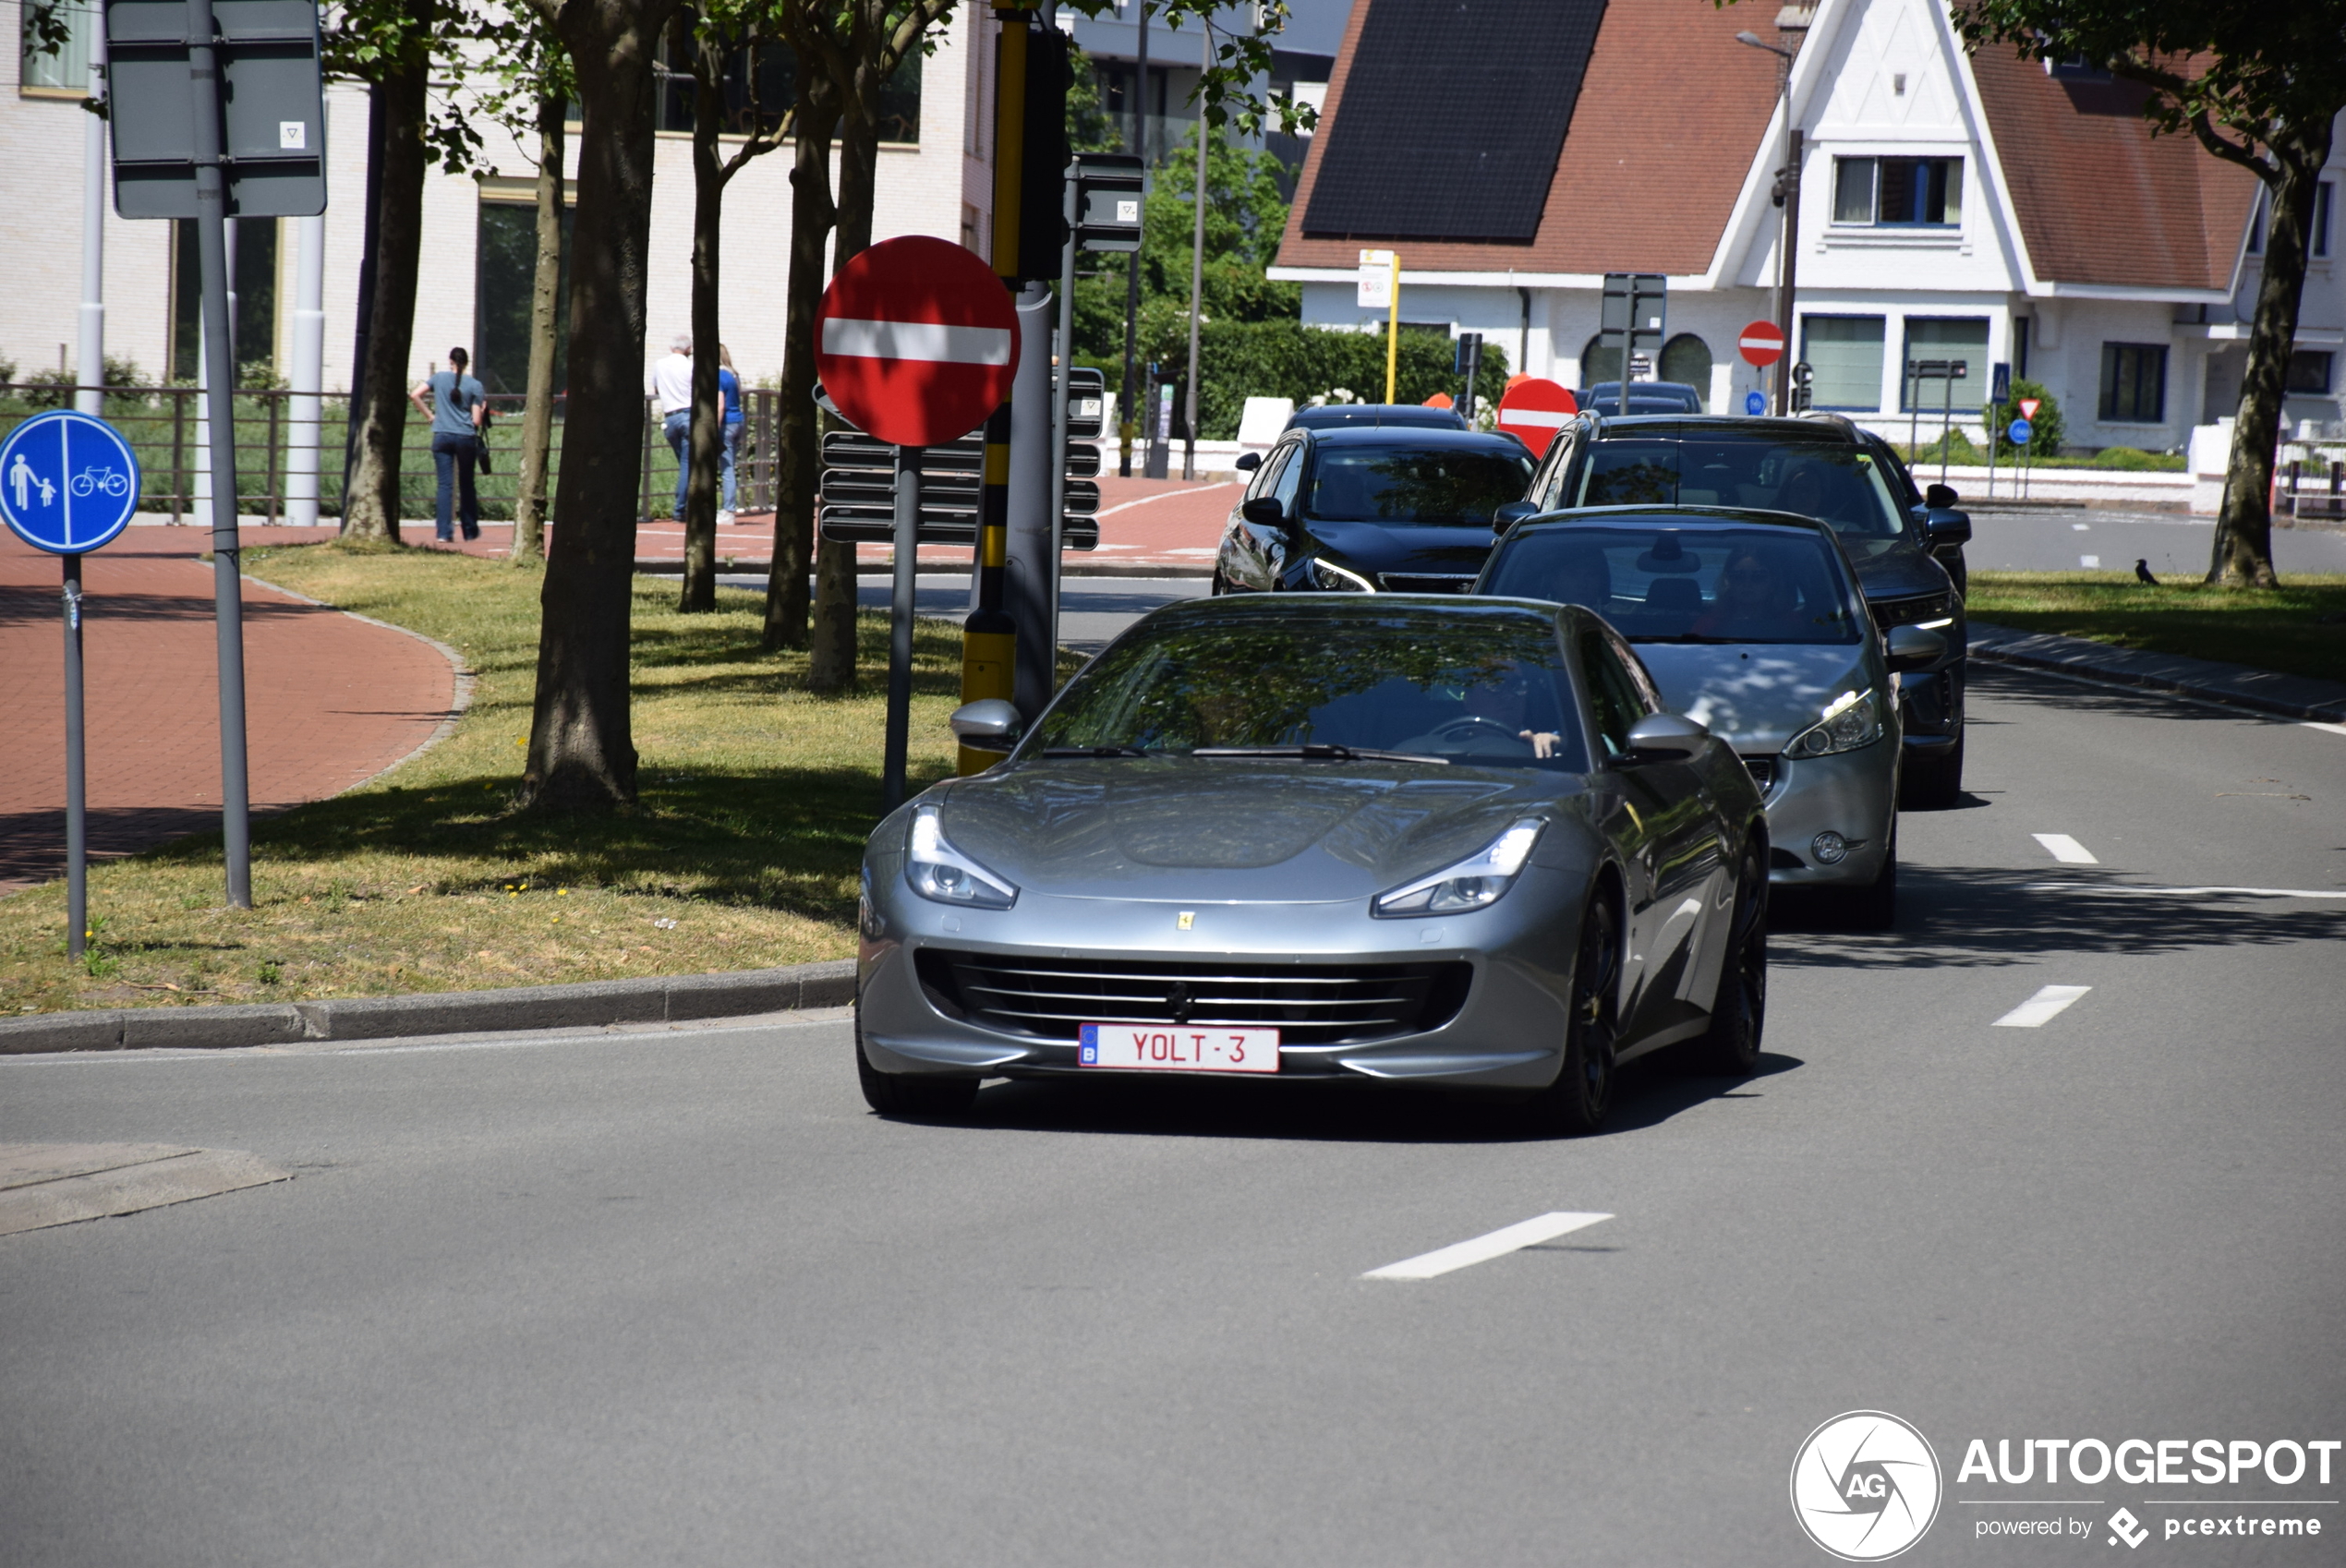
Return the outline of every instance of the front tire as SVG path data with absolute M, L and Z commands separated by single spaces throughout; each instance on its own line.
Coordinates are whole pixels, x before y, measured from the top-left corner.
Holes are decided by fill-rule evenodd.
M 855 1031 L 855 1055 L 860 1086 L 869 1107 L 881 1116 L 913 1120 L 947 1120 L 964 1116 L 973 1105 L 980 1082 L 973 1077 L 885 1073 L 872 1065 L 864 1048 L 859 1012 Z
M 1760 1051 L 1766 1006 L 1768 879 L 1757 840 L 1746 851 L 1740 874 L 1729 940 L 1707 1032 L 1696 1043 L 1691 1057 L 1699 1071 L 1725 1077 L 1744 1078 L 1755 1069 Z
M 1902 762 L 1901 809 L 1933 811 L 1953 809 L 1961 801 L 1965 741 L 1959 727 L 1953 746 L 1930 754 L 1910 753 Z
M 1598 1131 L 1609 1113 L 1614 1077 L 1621 944 L 1618 917 L 1610 900 L 1600 894 L 1584 915 L 1574 971 L 1563 1057 L 1555 1082 L 1534 1097 L 1530 1105 L 1532 1124 L 1542 1131 L 1570 1136 Z

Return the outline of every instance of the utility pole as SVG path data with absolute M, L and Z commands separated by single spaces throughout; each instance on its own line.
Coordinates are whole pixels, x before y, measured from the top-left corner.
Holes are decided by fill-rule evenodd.
M 104 314 L 103 296 L 103 245 L 107 194 L 108 159 L 105 121 L 102 112 L 106 95 L 104 28 L 91 28 L 88 92 L 91 110 L 85 120 L 81 304 L 79 308 L 76 410 L 97 417 L 103 414 Z
M 1775 412 L 1780 417 L 1791 413 L 1791 365 L 1795 359 L 1794 316 L 1801 170 L 1804 150 L 1803 133 L 1794 126 L 1789 96 L 1790 71 L 1807 24 L 1786 28 L 1780 18 L 1779 30 L 1795 40 L 1790 46 L 1769 44 L 1748 30 L 1737 33 L 1735 42 L 1773 54 L 1778 60 L 1780 114 L 1784 127 L 1784 164 L 1778 174 L 1774 194 L 1781 210 L 1778 280 L 1775 304 L 1776 323 L 1784 338 L 1785 351 L 1776 367 Z M 1625 390 L 1628 372 L 1625 360 L 1623 374 Z
M 1137 332 L 1137 314 L 1140 298 L 1140 254 L 1136 251 L 1129 258 L 1122 378 L 1119 404 L 1120 449 L 1119 474 L 1125 478 L 1132 475 L 1132 446 L 1138 424 L 1135 417 Z M 1144 205 L 1147 176 L 1147 106 L 1149 81 L 1148 42 L 1148 0 L 1138 0 L 1137 77 L 1133 98 L 1134 151 L 1140 160 L 1144 183 L 1143 201 Z
M 1186 433 L 1182 479 L 1192 482 L 1196 479 L 1195 451 L 1198 431 L 1203 259 L 1207 193 L 1207 157 L 1211 129 L 1203 103 L 1201 100 L 1197 123 L 1197 164 L 1194 192 L 1194 218 L 1191 289 L 1189 323 Z M 1201 72 L 1212 69 L 1213 36 L 1210 20 L 1202 23 Z

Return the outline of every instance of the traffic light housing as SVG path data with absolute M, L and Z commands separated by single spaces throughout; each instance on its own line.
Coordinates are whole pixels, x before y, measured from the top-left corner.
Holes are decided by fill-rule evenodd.
M 1026 45 L 1026 93 L 1020 161 L 1019 244 L 1015 270 L 1003 275 L 1010 282 L 1058 282 L 1067 230 L 1063 213 L 1064 173 L 1069 158 L 1065 124 L 1070 72 L 1068 57 L 1069 38 L 1057 28 L 1036 24 L 1028 27 Z
M 1808 361 L 1794 363 L 1791 369 L 1792 383 L 1789 405 L 1793 412 L 1806 411 L 1813 407 L 1813 368 Z

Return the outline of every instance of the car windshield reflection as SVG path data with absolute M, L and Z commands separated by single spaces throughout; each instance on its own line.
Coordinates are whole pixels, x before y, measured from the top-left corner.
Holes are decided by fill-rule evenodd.
M 1734 528 L 1576 525 L 1530 532 L 1507 542 L 1485 588 L 1492 594 L 1581 605 L 1604 617 L 1632 641 L 1746 644 L 1851 644 L 1858 640 L 1861 621 L 1827 541 L 1812 531 L 1789 525 Z
M 1523 498 L 1533 468 L 1530 458 L 1489 451 L 1327 446 L 1319 451 L 1304 501 L 1305 515 L 1317 520 L 1415 524 L 1489 525 L 1496 507 Z
M 1894 499 L 1893 485 L 1872 454 L 1853 446 L 1743 436 L 1690 440 L 1622 439 L 1591 444 L 1572 506 L 1639 505 L 1711 506 L 1779 511 L 1823 521 L 1861 549 L 1871 540 L 1885 547 L 1904 536 L 1910 520 Z

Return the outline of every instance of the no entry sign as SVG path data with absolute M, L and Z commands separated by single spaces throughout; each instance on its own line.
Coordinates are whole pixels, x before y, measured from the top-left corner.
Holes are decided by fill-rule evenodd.
M 1738 344 L 1741 356 L 1747 362 L 1757 368 L 1765 368 L 1778 361 L 1785 350 L 1785 337 L 1775 324 L 1762 320 L 1755 320 L 1745 327 L 1740 335 Z
M 859 254 L 833 279 L 824 297 L 817 322 L 817 371 L 826 392 L 845 416 L 866 433 L 897 446 L 925 447 L 958 440 L 984 421 L 1009 396 L 1019 358 L 1017 320 L 1011 297 L 990 266 L 966 248 L 939 238 L 916 235 L 886 241 Z
M 1526 377 L 1513 380 L 1501 401 L 1495 419 L 1499 431 L 1518 437 L 1536 455 L 1542 455 L 1568 418 L 1578 412 L 1577 402 L 1571 391 L 1550 380 Z

